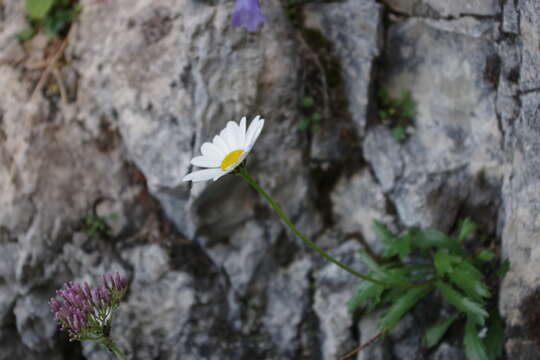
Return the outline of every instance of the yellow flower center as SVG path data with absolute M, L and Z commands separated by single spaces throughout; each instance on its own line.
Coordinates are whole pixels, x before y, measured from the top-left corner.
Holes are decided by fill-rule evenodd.
M 224 158 L 220 166 L 221 170 L 226 171 L 227 168 L 232 165 L 236 163 L 241 155 L 244 153 L 244 150 L 239 149 L 231 152 Z

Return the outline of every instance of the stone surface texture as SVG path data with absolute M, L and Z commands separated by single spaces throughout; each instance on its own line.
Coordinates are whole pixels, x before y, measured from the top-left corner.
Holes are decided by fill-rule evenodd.
M 247 162 L 250 171 L 304 233 L 349 265 L 363 272 L 356 254 L 360 248 L 381 249 L 371 225 L 376 219 L 399 231 L 411 226 L 433 227 L 450 232 L 463 217 L 473 218 L 487 234 L 501 239 L 502 254 L 512 265 L 500 288 L 499 306 L 506 322 L 506 352 L 509 359 L 538 359 L 540 339 L 535 327 L 540 315 L 530 304 L 540 297 L 540 159 L 540 6 L 536 0 L 383 0 L 307 1 L 291 9 L 285 0 L 261 1 L 268 22 L 253 34 L 229 25 L 234 2 L 227 0 L 80 0 L 83 9 L 71 30 L 60 64 L 35 92 L 47 62 L 61 44 L 41 33 L 21 44 L 15 36 L 26 27 L 24 4 L 21 0 L 0 0 L 0 310 L 0 359 L 109 360 L 108 352 L 93 343 L 71 343 L 57 330 L 46 302 L 66 280 L 95 282 L 103 272 L 119 271 L 129 279 L 130 289 L 114 323 L 112 334 L 131 359 L 195 359 L 199 360 L 296 359 L 333 360 L 377 334 L 377 315 L 353 316 L 345 308 L 357 280 L 316 255 L 282 225 L 266 203 L 233 174 L 215 182 L 191 184 L 182 182 L 201 146 L 229 120 L 260 114 L 266 118 L 265 128 Z M 422 349 L 421 332 L 437 313 L 448 314 L 428 302 L 402 320 L 395 332 L 358 355 L 357 360 L 432 359 L 465 359 L 458 340 L 449 338 L 433 351 Z M 396 97 L 403 90 L 410 90 L 416 104 L 416 117 L 406 140 L 398 143 L 377 117 L 377 90 L 382 87 Z M 330 98 L 319 130 L 300 131 L 297 126 L 302 116 L 302 90 L 308 85 L 304 70 L 320 67 L 336 78 L 326 78 Z M 93 232 L 91 224 L 98 217 L 110 230 Z M 323 39 L 331 47 L 318 47 L 313 38 Z

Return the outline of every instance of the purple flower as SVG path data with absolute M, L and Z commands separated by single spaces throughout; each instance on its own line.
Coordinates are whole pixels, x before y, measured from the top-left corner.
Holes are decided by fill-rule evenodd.
M 255 31 L 260 23 L 266 21 L 266 17 L 262 14 L 258 0 L 236 0 L 235 8 L 232 17 L 232 26 L 243 26 L 249 31 Z
M 102 337 L 108 327 L 112 318 L 112 314 L 118 307 L 127 290 L 127 281 L 117 273 L 115 278 L 110 273 L 103 276 L 104 287 L 93 289 L 86 283 L 82 285 L 69 282 L 64 284 L 62 288 L 56 291 L 56 297 L 49 300 L 49 304 L 52 310 L 55 319 L 60 325 L 62 330 L 67 332 L 71 340 L 83 340 L 89 338 Z

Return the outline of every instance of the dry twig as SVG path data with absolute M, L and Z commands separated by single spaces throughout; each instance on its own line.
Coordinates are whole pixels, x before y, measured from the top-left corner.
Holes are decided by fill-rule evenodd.
M 356 348 L 345 355 L 339 358 L 338 360 L 345 360 L 349 359 L 366 348 L 371 345 L 382 337 L 387 333 L 387 329 L 384 329 L 378 333 L 372 338 L 365 343 L 364 343 L 360 345 Z
M 67 47 L 69 40 L 71 36 L 74 32 L 76 25 L 75 20 L 72 24 L 68 33 L 55 54 L 45 61 L 45 64 L 41 63 L 37 64 L 32 64 L 36 67 L 43 67 L 43 65 L 46 65 L 45 69 L 42 74 L 39 81 L 34 90 L 29 100 L 32 101 L 45 84 L 50 74 L 53 73 L 54 74 L 55 69 L 57 69 L 57 63 L 59 59 L 63 56 L 64 52 Z M 59 82 L 58 83 L 59 88 L 63 89 L 60 73 L 58 72 L 59 76 L 55 79 Z

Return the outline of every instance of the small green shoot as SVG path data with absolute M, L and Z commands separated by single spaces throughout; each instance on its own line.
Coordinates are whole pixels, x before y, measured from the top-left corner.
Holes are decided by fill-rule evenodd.
M 475 239 L 477 226 L 468 219 L 460 223 L 454 237 L 433 229 L 410 229 L 400 235 L 394 233 L 382 223 L 375 222 L 374 229 L 384 247 L 379 262 L 363 250 L 359 254 L 361 260 L 368 270 L 370 277 L 389 285 L 385 286 L 364 281 L 360 283 L 348 305 L 349 311 L 354 312 L 363 308 L 367 313 L 376 309 L 383 309 L 380 325 L 381 331 L 391 331 L 404 316 L 431 293 L 438 293 L 440 298 L 455 310 L 451 316 L 439 319 L 425 332 L 424 345 L 429 348 L 437 346 L 444 337 L 450 327 L 456 324 L 465 325 L 463 342 L 466 355 L 469 360 L 495 360 L 500 358 L 502 354 L 504 329 L 502 321 L 496 310 L 488 314 L 491 296 L 483 271 L 489 274 L 494 262 L 498 261 L 496 252 L 484 249 L 475 256 L 470 255 L 462 245 L 469 239 Z M 488 330 L 484 339 L 477 334 L 485 325 Z M 506 271 L 509 265 L 503 261 L 499 273 Z
M 76 16 L 82 9 L 77 0 L 26 0 L 26 8 L 28 27 L 16 35 L 20 41 L 25 41 L 31 38 L 41 29 L 51 37 L 64 36 Z
M 411 91 L 403 90 L 399 98 L 392 98 L 386 89 L 382 88 L 378 92 L 379 110 L 379 118 L 382 122 L 384 124 L 390 128 L 391 134 L 398 142 L 402 142 L 406 140 L 408 134 L 408 130 L 412 127 L 413 119 L 416 115 L 416 105 L 412 97 Z
M 105 218 L 97 215 L 91 214 L 85 216 L 83 223 L 84 229 L 86 234 L 91 237 L 108 236 L 111 230 L 108 224 L 107 225 L 107 220 L 112 221 L 116 221 L 119 217 L 117 213 L 113 213 Z
M 307 96 L 302 99 L 302 104 L 304 108 L 309 108 L 313 107 L 315 103 L 313 98 L 308 96 Z
M 299 121 L 298 125 L 298 129 L 303 131 L 310 130 L 316 131 L 320 129 L 320 125 L 322 118 L 322 114 L 315 109 L 315 101 L 311 96 L 307 96 L 302 99 L 302 111 L 305 116 Z

